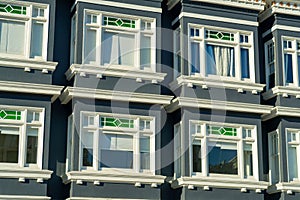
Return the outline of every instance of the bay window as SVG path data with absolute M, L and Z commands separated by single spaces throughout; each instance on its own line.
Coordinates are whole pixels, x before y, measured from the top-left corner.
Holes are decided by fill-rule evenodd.
M 282 41 L 283 43 L 283 62 L 284 80 L 284 84 L 288 86 L 288 85 L 299 86 L 300 64 L 300 39 L 298 39 L 283 37 Z
M 300 168 L 299 162 L 300 142 L 300 130 L 291 129 L 287 129 L 286 133 L 287 139 L 286 138 L 287 144 L 287 152 L 288 178 L 289 181 L 297 181 L 299 180 L 299 176 Z
M 41 150 L 43 145 L 42 143 L 43 139 L 43 123 L 44 117 L 42 108 L 32 108 L 8 107 L 1 107 L 0 112 L 0 166 L 13 166 L 42 168 L 42 154 Z
M 214 75 L 235 78 L 239 80 L 250 80 L 254 81 L 254 74 L 253 37 L 252 32 L 240 31 L 234 30 L 218 29 L 214 27 L 205 27 L 197 25 L 190 25 L 189 28 L 189 71 L 190 75 L 196 75 L 210 76 Z
M 86 11 L 85 14 L 84 48 L 83 52 L 83 63 L 88 64 L 106 66 L 117 66 L 134 67 L 142 70 L 155 71 L 155 20 L 150 18 L 137 17 L 133 16 L 111 14 L 107 13 L 102 13 L 94 11 Z
M 119 169 L 136 172 L 143 172 L 153 174 L 155 171 L 155 157 L 154 153 L 155 149 L 154 122 L 154 118 L 145 116 L 120 115 L 103 113 L 85 112 L 81 112 L 81 117 L 79 155 L 79 165 L 81 170 L 98 170 Z M 72 135 L 70 132 L 69 134 L 68 160 L 73 159 L 71 158 Z M 73 122 L 68 121 L 70 126 L 74 126 Z M 75 131 L 73 128 L 69 128 L 69 132 Z M 67 170 L 70 170 L 70 164 L 69 162 Z M 73 121 L 73 116 L 68 119 Z
M 257 149 L 256 130 L 255 126 L 248 125 L 226 124 L 220 124 L 211 122 L 195 121 L 191 120 L 190 123 L 191 148 L 190 149 L 191 161 L 190 165 L 192 176 L 217 176 L 228 175 L 243 179 L 249 178 L 258 180 L 258 173 L 257 169 L 258 165 L 257 160 Z
M 267 89 L 270 89 L 274 87 L 275 85 L 275 57 L 274 42 L 272 39 L 265 44 L 265 57 L 266 75 L 266 83 Z
M 278 183 L 280 180 L 279 173 L 280 175 L 279 162 L 280 155 L 279 150 L 279 136 L 276 130 L 275 132 L 273 132 L 269 133 L 269 166 L 270 172 L 269 177 L 270 175 L 270 182 L 271 184 Z
M 31 5 L 25 4 L 24 5 L 17 3 L 1 3 L 0 6 L 0 55 L 2 54 L 6 56 L 22 58 L 28 58 L 41 59 L 46 60 L 47 45 L 48 17 L 48 6 L 40 4 L 36 5 L 35 4 Z

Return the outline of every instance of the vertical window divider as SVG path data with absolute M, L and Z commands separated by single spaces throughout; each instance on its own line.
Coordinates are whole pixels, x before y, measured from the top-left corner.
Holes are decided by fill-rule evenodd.
M 30 57 L 31 49 L 31 37 L 33 33 L 32 32 L 32 25 L 33 21 L 31 16 L 29 16 L 29 20 L 26 21 L 25 24 L 26 29 L 25 34 L 25 48 L 24 46 L 25 57 L 28 58 Z M 33 7 L 31 4 L 28 8 L 27 6 L 27 15 L 31 15 L 32 13 Z
M 134 149 L 133 150 L 134 155 L 133 160 L 134 166 L 133 167 L 134 171 L 138 173 L 139 172 L 140 172 L 141 161 L 140 160 L 140 128 L 137 128 L 137 132 L 133 135 L 133 145 Z M 140 122 L 140 118 L 137 118 L 135 121 L 136 125 L 134 126 L 139 127 Z M 135 163 L 134 161 L 135 159 L 136 161 Z
M 48 40 L 49 36 L 48 37 L 49 27 L 49 20 L 47 20 L 45 24 L 44 22 L 43 28 L 44 27 L 43 37 L 42 50 L 42 55 L 43 59 L 47 60 L 48 57 L 47 52 L 48 52 L 47 49 L 48 46 L 45 44 L 48 44 Z M 48 5 L 47 8 L 44 9 L 45 15 L 46 16 L 50 16 L 49 7 Z
M 235 35 L 234 33 L 234 38 L 237 44 L 238 45 L 235 45 L 234 49 L 236 53 L 236 57 L 234 58 L 235 60 L 235 77 L 239 80 L 243 79 L 242 78 L 242 72 L 241 55 L 241 46 L 239 41 L 240 39 L 240 34 L 238 31 Z
M 238 163 L 239 167 L 238 165 L 239 171 L 238 169 L 241 180 L 242 179 L 246 178 L 245 177 L 244 166 L 244 154 L 243 156 L 244 152 L 244 146 L 243 141 L 242 128 L 240 127 L 238 128 L 237 129 L 237 136 L 239 137 L 239 141 L 237 143 L 237 148 L 239 149 L 238 152 L 239 152 L 238 159 L 239 160 Z
M 79 140 L 79 146 L 78 161 L 78 168 L 80 171 L 83 167 L 83 163 L 82 161 L 83 153 L 82 151 L 83 147 L 82 140 L 83 137 L 82 136 L 84 128 L 83 130 L 83 124 L 82 120 L 84 116 L 84 115 L 81 111 L 80 113 L 80 118 L 79 116 L 80 121 L 80 125 Z M 76 119 L 72 119 L 75 121 L 76 121 Z
M 99 129 L 95 130 L 93 132 L 93 140 L 94 138 L 93 145 L 93 168 L 94 170 L 98 170 L 98 167 L 99 163 L 98 165 L 99 161 L 98 163 L 99 159 L 98 161 L 99 153 L 98 149 L 99 143 L 99 131 L 100 133 Z
M 255 66 L 256 66 L 255 62 L 254 47 L 255 46 L 254 37 L 253 33 L 252 32 L 249 36 L 249 42 L 252 44 L 250 48 L 249 49 L 249 67 L 250 79 L 252 82 L 256 82 L 256 77 L 255 70 L 256 72 Z M 254 70 L 251 70 L 251 68 L 254 68 Z
M 200 35 L 201 39 L 200 44 L 200 52 L 199 50 L 200 56 L 199 54 L 200 58 L 200 74 L 205 77 L 206 73 L 206 57 L 207 52 L 206 51 L 202 51 L 206 49 L 205 46 L 204 37 L 205 39 L 205 30 L 203 27 L 198 29 L 200 29 Z M 202 52 L 205 52 L 204 56 L 203 54 L 202 56 Z M 201 67 L 202 66 L 204 67 Z
M 132 50 L 135 52 L 133 52 L 136 56 L 135 62 L 134 66 L 139 69 L 141 69 L 140 52 L 142 48 L 141 45 L 141 25 L 142 21 L 139 19 L 138 18 L 136 25 L 136 27 L 138 31 L 136 34 L 135 32 L 136 36 L 136 44 L 135 49 Z
M 99 33 L 95 34 L 97 35 L 96 40 L 96 63 L 97 65 L 101 65 L 102 53 L 101 43 L 103 35 L 103 31 L 105 31 L 105 28 L 104 30 L 102 26 L 103 20 L 103 16 L 101 12 L 98 16 L 99 20 L 98 18 L 98 23 L 99 27 L 97 31 Z
M 258 140 L 257 127 L 254 127 L 253 129 L 253 133 L 252 137 L 256 139 L 255 140 L 252 145 L 253 157 L 253 175 L 256 180 L 259 180 L 259 170 L 258 155 L 259 155 L 258 152 Z
M 150 38 L 151 50 L 150 48 L 151 61 L 150 59 L 151 64 L 154 64 L 150 66 L 153 72 L 156 72 L 157 69 L 156 64 L 156 48 L 152 48 L 155 47 L 157 47 L 156 40 L 157 42 L 157 33 L 156 24 L 156 20 L 155 18 L 152 24 L 151 22 L 151 29 L 156 30 L 153 33 L 153 37 Z M 161 30 L 160 31 L 161 33 Z
M 24 167 L 26 163 L 26 156 L 27 158 L 26 148 L 27 134 L 26 136 L 27 122 L 27 109 L 25 109 L 23 113 L 22 111 L 21 118 L 21 120 L 22 118 L 24 123 L 20 128 L 21 130 L 19 132 L 20 136 L 19 134 L 19 161 L 20 167 Z
M 298 69 L 297 60 L 298 60 L 297 57 L 298 57 L 297 50 L 297 41 L 295 40 L 292 41 L 292 46 L 294 50 L 293 55 L 293 64 L 292 62 L 293 68 L 293 70 L 294 74 L 293 72 L 294 85 L 298 87 L 299 85 Z
M 203 154 L 205 155 L 201 155 L 202 159 L 201 162 L 202 160 L 202 175 L 207 176 L 208 176 L 208 170 L 209 172 L 208 165 L 208 144 L 207 137 L 205 137 L 201 140 L 201 145 L 204 145 L 202 146 L 201 147 L 201 152 L 203 149 Z M 201 131 L 203 135 L 204 136 L 208 135 L 207 134 L 207 128 L 206 124 L 202 124 L 201 127 Z

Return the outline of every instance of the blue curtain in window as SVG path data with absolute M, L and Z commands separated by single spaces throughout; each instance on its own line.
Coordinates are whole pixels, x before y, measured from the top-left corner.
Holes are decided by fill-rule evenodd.
M 249 67 L 249 50 L 247 49 L 241 48 L 241 64 L 242 70 L 241 68 L 242 74 L 242 78 L 250 78 Z
M 207 51 L 206 63 L 207 69 L 207 74 L 210 74 L 222 76 L 229 76 L 233 77 L 235 76 L 234 57 L 234 49 L 230 47 L 224 47 L 209 45 L 208 44 L 206 49 Z
M 290 54 L 284 54 L 285 75 L 286 79 L 286 84 L 291 83 L 293 83 L 293 76 L 292 61 L 292 55 Z

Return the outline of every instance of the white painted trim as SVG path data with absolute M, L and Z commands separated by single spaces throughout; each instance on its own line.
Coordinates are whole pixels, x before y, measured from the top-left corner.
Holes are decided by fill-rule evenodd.
M 2 81 L 0 81 L 0 91 L 3 92 L 25 93 L 34 94 L 48 95 L 52 96 L 51 101 L 54 102 L 58 97 L 60 95 L 63 88 L 63 86 L 50 85 L 44 84 L 26 83 L 22 82 Z
M 162 9 L 161 8 L 157 8 L 148 6 L 144 6 L 140 5 L 132 4 L 118 2 L 103 0 L 76 0 L 74 5 L 76 5 L 78 2 L 91 3 L 99 5 L 103 5 L 108 6 L 118 7 L 124 9 L 133 9 L 143 11 L 154 12 L 158 13 L 162 13 Z
M 227 188 L 238 189 L 245 188 L 249 190 L 254 190 L 258 189 L 265 190 L 268 188 L 268 182 L 262 181 L 257 181 L 253 180 L 228 178 L 207 177 L 182 177 L 175 180 L 171 183 L 171 187 L 174 188 L 185 187 L 191 185 L 197 187 L 201 187 L 208 186 L 214 188 Z
M 140 78 L 143 80 L 149 80 L 153 81 L 162 82 L 167 74 L 166 73 L 162 73 L 146 71 L 135 68 L 130 68 L 114 66 L 110 65 L 109 67 L 90 65 L 84 65 L 74 64 L 72 65 L 71 65 L 67 72 L 65 74 L 67 78 L 67 80 L 70 80 L 77 74 L 83 73 L 88 74 L 105 76 L 109 76 L 125 78 L 130 78 L 135 79 Z
M 274 185 L 269 186 L 267 190 L 267 193 L 271 194 L 273 193 L 284 192 L 288 192 L 286 191 L 291 190 L 293 192 L 300 192 L 300 187 L 299 182 L 282 182 L 278 183 Z
M 246 91 L 251 91 L 255 95 L 254 91 L 259 92 L 263 91 L 265 84 L 252 83 L 252 82 L 238 80 L 233 78 L 228 77 L 224 77 L 218 76 L 217 78 L 205 77 L 201 77 L 189 76 L 181 75 L 181 76 L 177 78 L 178 79 L 170 84 L 171 90 L 174 90 L 183 85 L 193 84 L 195 85 L 211 87 L 232 89 L 239 90 L 237 89 L 242 89 Z
M 51 199 L 50 197 L 42 196 L 34 196 L 26 195 L 28 196 L 16 195 L 0 195 L 0 200 L 46 200 Z
M 260 11 L 264 10 L 265 3 L 261 0 L 257 1 L 253 0 L 238 0 L 240 1 L 232 0 L 208 0 L 210 1 L 204 0 L 193 0 L 191 1 L 198 2 L 204 2 L 208 3 L 217 4 L 228 6 L 237 7 L 243 8 L 256 10 Z
M 89 88 L 70 87 L 66 87 L 61 96 L 60 97 L 62 104 L 67 104 L 71 99 L 75 97 L 82 98 L 96 99 L 103 100 L 133 102 L 152 104 L 159 104 L 166 105 L 170 104 L 170 103 L 173 98 L 173 96 L 162 95 L 156 94 L 143 93 L 131 92 L 127 92 L 112 90 L 93 89 Z
M 274 25 L 271 29 L 272 32 L 274 32 L 274 31 L 279 29 L 280 30 L 285 30 L 289 31 L 300 32 L 300 27 L 296 27 L 283 25 Z M 300 16 L 300 11 L 299 14 Z
M 178 2 L 180 2 L 180 0 L 168 0 L 167 2 L 168 10 L 170 10 L 177 5 Z
M 166 177 L 165 176 L 157 175 L 153 175 L 141 173 L 134 173 L 126 172 L 126 173 L 116 170 L 112 170 L 107 172 L 101 171 L 75 171 L 67 172 L 65 176 L 63 178 L 64 183 L 67 183 L 71 181 L 75 181 L 79 180 L 87 182 L 92 182 L 97 181 L 102 182 L 123 183 L 136 184 L 134 183 L 146 184 L 150 184 L 150 185 L 154 183 L 160 185 L 164 183 Z
M 47 70 L 53 72 L 58 64 L 57 62 L 43 61 L 44 60 L 31 59 L 13 58 L 6 56 L 1 56 L 0 54 L 0 65 L 3 67 L 7 67 L 20 68 L 25 69 L 27 66 L 29 69 L 42 70 Z
M 169 105 L 165 107 L 168 112 L 173 112 L 178 109 L 182 107 L 200 108 L 216 110 L 224 110 L 236 112 L 254 113 L 259 114 L 268 114 L 271 112 L 272 106 L 263 105 L 237 102 L 223 101 L 207 99 L 194 98 L 184 97 L 178 97 L 175 99 L 171 101 L 173 102 Z
M 296 117 L 300 117 L 300 108 L 289 107 L 277 106 L 272 109 L 271 113 L 263 115 L 262 118 L 263 121 L 266 121 L 270 119 L 274 118 L 278 116 L 285 116 Z
M 4 168 L 0 167 L 0 178 L 15 178 L 36 179 L 40 179 L 47 180 L 51 178 L 52 171 L 46 170 L 34 169 L 25 167 L 21 167 L 15 168 L 16 167 Z
M 286 97 L 286 95 L 291 96 L 296 96 L 294 97 L 299 98 L 300 91 L 300 87 L 290 86 L 277 86 L 273 88 L 262 94 L 262 96 L 264 100 L 268 100 L 276 96 L 282 96 Z
M 222 22 L 238 24 L 242 25 L 255 26 L 259 26 L 259 24 L 258 22 L 246 20 L 238 19 L 223 17 L 208 15 L 199 14 L 186 12 L 182 12 L 179 16 L 179 20 L 180 19 L 183 17 L 189 17 L 199 19 L 210 20 Z
M 146 199 L 140 199 L 124 198 L 104 198 L 88 197 L 71 197 L 65 200 L 148 200 Z

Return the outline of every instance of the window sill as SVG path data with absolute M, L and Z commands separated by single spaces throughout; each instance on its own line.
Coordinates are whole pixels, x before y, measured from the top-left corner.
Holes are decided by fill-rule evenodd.
M 205 191 L 206 190 L 209 190 L 210 187 L 215 188 L 221 188 L 240 189 L 242 193 L 243 192 L 249 190 L 254 190 L 258 193 L 260 193 L 268 188 L 268 182 L 261 181 L 257 181 L 253 179 L 246 179 L 227 177 L 181 177 L 172 181 L 171 184 L 172 188 L 177 188 L 186 186 L 190 189 L 192 189 L 195 187 L 203 187 Z
M 143 173 L 125 172 L 114 170 L 107 170 L 103 171 L 71 171 L 66 173 L 63 178 L 63 182 L 66 184 L 75 180 L 77 184 L 81 184 L 84 182 L 92 182 L 96 185 L 99 185 L 101 182 L 106 183 L 104 182 L 117 183 L 124 183 L 133 184 L 137 187 L 140 187 L 142 183 L 143 184 L 148 184 L 152 186 L 150 187 L 157 187 L 163 183 L 166 177 L 164 176 L 158 175 L 154 175 L 147 173 Z
M 272 185 L 268 187 L 267 192 L 270 194 L 281 192 L 288 192 L 286 193 L 291 194 L 295 192 L 300 192 L 300 181 L 294 181 L 290 182 L 282 182 L 275 184 Z
M 300 99 L 300 87 L 292 86 L 277 86 L 270 89 L 266 92 L 262 94 L 264 100 L 268 100 L 276 96 L 281 96 L 286 98 L 290 96 L 294 96 L 299 99 Z
M 84 64 L 85 65 L 76 64 L 72 64 L 68 70 L 65 74 L 67 78 L 67 80 L 71 80 L 76 74 L 80 74 L 80 76 L 86 76 L 86 74 L 95 75 L 99 78 L 102 78 L 102 76 L 109 76 L 127 78 L 136 79 L 137 82 L 140 82 L 144 80 L 149 80 L 153 82 L 151 83 L 155 83 L 162 82 L 167 74 L 163 73 L 153 72 L 146 70 L 141 70 L 134 67 L 130 67 L 111 66 L 113 65 L 105 66 L 90 65 Z
M 50 197 L 42 196 L 32 196 L 28 195 L 24 196 L 20 195 L 0 195 L 0 200 L 11 200 L 9 199 L 14 200 L 48 200 L 52 199 Z
M 18 167 L 9 167 L 11 168 L 5 167 L 0 167 L 0 178 L 15 178 L 19 179 L 20 182 L 25 182 L 26 179 L 36 179 L 37 181 L 37 182 L 41 183 L 45 180 L 47 180 L 51 178 L 52 171 L 48 170 L 41 170 L 36 168 Z
M 5 57 L 7 56 L 0 55 L 0 60 L 1 66 L 5 67 L 22 68 L 25 70 L 23 71 L 30 71 L 31 69 L 40 70 L 44 73 L 52 72 L 55 70 L 58 63 L 56 62 L 52 62 L 36 59 L 17 58 Z
M 193 85 L 203 86 L 201 87 L 205 89 L 212 87 L 221 88 L 219 87 L 237 90 L 239 92 L 247 91 L 251 91 L 253 95 L 254 94 L 257 94 L 263 90 L 265 86 L 264 84 L 260 84 L 251 82 L 247 80 L 238 80 L 234 78 L 226 77 L 215 76 L 203 77 L 191 76 L 181 75 L 174 81 L 170 84 L 171 88 L 173 91 L 175 90 L 179 87 L 183 85 L 187 85 L 189 87 L 193 87 Z

